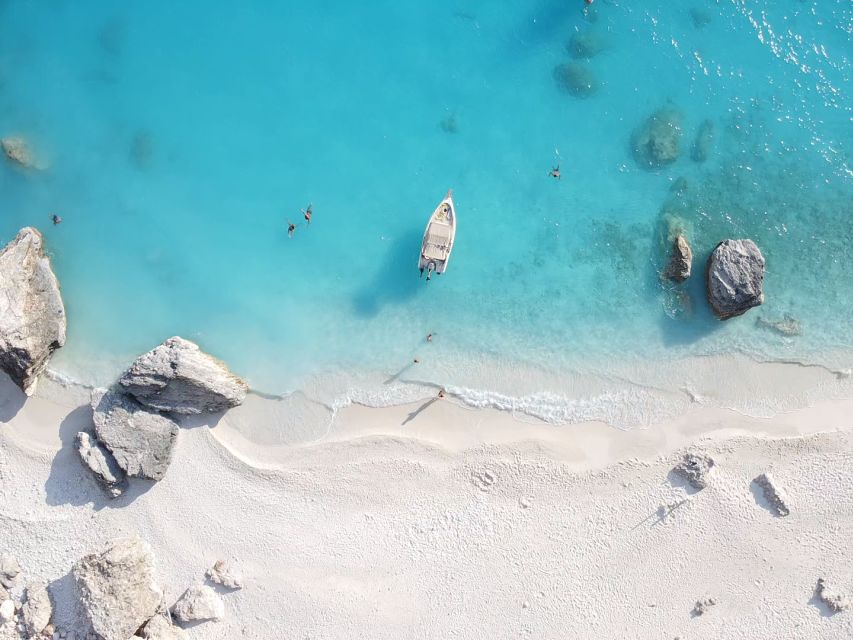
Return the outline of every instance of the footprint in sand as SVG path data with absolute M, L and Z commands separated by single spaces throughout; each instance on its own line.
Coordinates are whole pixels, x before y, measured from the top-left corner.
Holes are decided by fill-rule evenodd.
M 490 490 L 496 481 L 496 478 L 493 473 L 488 470 L 474 472 L 472 475 L 472 483 L 482 491 L 486 492 Z

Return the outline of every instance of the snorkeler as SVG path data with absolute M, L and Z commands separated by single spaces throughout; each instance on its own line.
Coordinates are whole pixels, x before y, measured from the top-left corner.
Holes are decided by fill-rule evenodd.
M 56 214 L 52 214 L 51 218 L 54 225 L 58 225 L 62 223 L 62 217 Z
M 288 220 L 288 229 L 287 231 L 289 239 L 293 237 L 296 229 L 296 225 Z
M 433 336 L 432 332 L 431 334 L 430 332 L 426 337 L 426 341 L 428 342 L 432 342 Z
M 557 179 L 561 179 L 560 166 L 558 163 L 555 167 L 553 167 L 549 173 L 549 176 Z
M 302 212 L 305 219 L 308 225 L 310 225 L 312 214 L 313 203 L 309 203 L 307 209 L 303 209 Z

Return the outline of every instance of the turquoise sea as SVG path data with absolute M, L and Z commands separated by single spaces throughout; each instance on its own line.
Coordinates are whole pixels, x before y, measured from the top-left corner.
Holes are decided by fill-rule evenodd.
M 43 169 L 26 171 L 8 161 L 0 166 L 0 241 L 6 242 L 25 224 L 44 230 L 66 301 L 70 333 L 53 367 L 83 381 L 104 384 L 135 356 L 175 333 L 197 341 L 266 393 L 287 394 L 297 390 L 332 407 L 354 399 L 374 405 L 411 399 L 430 385 L 445 385 L 472 397 L 548 394 L 550 406 L 569 403 L 554 421 L 596 417 L 578 379 L 626 376 L 642 386 L 643 372 L 691 357 L 738 352 L 754 358 L 850 366 L 853 340 L 853 176 L 851 169 L 851 73 L 853 6 L 848 0 L 595 0 L 462 1 L 345 3 L 320 0 L 217 2 L 24 1 L 0 1 L 0 136 L 25 136 Z M 755 239 L 767 259 L 766 304 L 723 324 L 712 317 L 704 297 L 703 266 L 712 247 L 727 237 Z M 447 273 L 426 285 L 415 268 L 427 216 L 452 187 L 459 217 L 457 241 Z M 652 171 L 639 167 L 631 152 L 631 132 L 662 107 L 676 111 L 682 125 L 681 154 L 673 164 Z M 682 292 L 661 283 L 666 217 L 680 219 L 695 249 L 694 275 Z M 691 146 L 704 121 L 713 138 L 704 162 L 691 159 Z M 582 87 L 574 94 L 555 82 L 554 68 L 569 62 Z M 769 325 L 782 320 L 798 325 L 798 335 L 784 335 Z M 308 227 L 300 213 L 311 202 L 315 213 Z M 289 239 L 287 221 L 302 222 Z M 579 38 L 589 56 L 576 58 Z M 547 175 L 559 163 L 561 180 Z

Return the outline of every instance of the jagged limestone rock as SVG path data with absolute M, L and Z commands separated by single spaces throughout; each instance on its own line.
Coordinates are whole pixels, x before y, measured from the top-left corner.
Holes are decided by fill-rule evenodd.
M 122 376 L 119 381 L 120 385 L 137 400 L 144 405 L 159 411 L 181 414 L 198 414 L 223 411 L 241 404 L 248 390 L 248 384 L 228 370 L 224 363 L 201 351 L 196 344 L 178 337 L 172 337 L 151 351 L 139 357 Z
M 221 598 L 211 587 L 201 584 L 196 584 L 187 589 L 171 610 L 176 619 L 182 622 L 188 622 L 210 620 L 221 620 L 225 615 L 224 603 Z
M 751 308 L 761 305 L 764 301 L 763 287 L 765 267 L 765 260 L 760 250 L 752 240 L 746 239 L 734 240 L 730 239 L 722 242 L 716 247 L 709 258 L 707 272 L 707 287 L 709 301 L 716 315 L 723 320 L 743 314 Z
M 52 270 L 49 258 L 45 255 L 43 237 L 35 228 L 25 227 L 0 253 L 0 366 L 27 395 L 32 395 L 39 375 L 44 371 L 53 352 L 64 345 L 66 337 L 66 316 L 58 282 Z
M 78 432 L 76 442 L 78 452 L 84 465 L 92 471 L 98 481 L 112 498 L 116 498 L 127 489 L 128 485 L 125 473 L 109 450 L 86 432 Z

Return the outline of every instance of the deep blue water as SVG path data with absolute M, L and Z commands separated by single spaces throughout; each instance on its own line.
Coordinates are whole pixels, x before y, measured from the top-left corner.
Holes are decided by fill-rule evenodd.
M 0 136 L 24 135 L 46 169 L 26 172 L 6 161 L 0 167 L 0 240 L 7 241 L 24 224 L 44 230 L 69 311 L 69 338 L 54 364 L 74 376 L 103 383 L 134 356 L 176 333 L 195 340 L 263 390 L 280 393 L 334 378 L 337 389 L 364 386 L 380 398 L 388 378 L 417 356 L 422 363 L 402 376 L 487 389 L 533 368 L 555 376 L 582 369 L 605 372 L 618 361 L 651 362 L 738 350 L 763 358 L 824 361 L 853 348 L 853 176 L 850 165 L 853 7 L 845 0 L 595 2 L 590 13 L 581 0 L 374 2 L 86 2 L 0 2 Z M 713 319 L 704 300 L 702 274 L 709 250 L 725 237 L 751 237 L 767 258 L 766 304 L 724 324 Z M 460 225 L 449 271 L 426 286 L 416 269 L 421 234 L 429 213 L 452 186 Z M 660 107 L 676 109 L 683 122 L 682 154 L 675 163 L 655 171 L 640 169 L 630 151 L 631 132 Z M 682 219 L 696 252 L 695 273 L 678 308 L 657 274 L 663 262 L 661 226 L 666 211 Z M 603 50 L 579 64 L 598 89 L 585 99 L 569 94 L 555 83 L 553 68 L 572 59 L 566 45 L 579 32 Z M 706 162 L 692 161 L 689 147 L 704 120 L 713 124 L 714 142 Z M 801 335 L 787 338 L 755 322 L 789 316 L 801 323 Z M 314 219 L 288 238 L 285 226 L 311 201 Z M 680 176 L 688 185 L 679 197 L 670 190 Z M 55 212 L 65 221 L 53 228 L 48 217 Z M 559 162 L 561 181 L 546 175 Z

